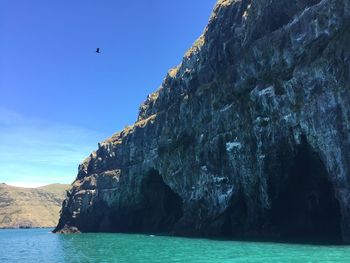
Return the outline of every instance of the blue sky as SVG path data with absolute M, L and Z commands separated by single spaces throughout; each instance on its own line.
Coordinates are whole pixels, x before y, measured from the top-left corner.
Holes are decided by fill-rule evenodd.
M 105 0 L 49 0 L 0 0 L 0 167 L 0 182 L 24 186 L 33 186 L 56 182 L 71 183 L 76 175 L 78 164 L 93 150 L 97 149 L 97 144 L 136 119 L 138 108 L 148 94 L 154 91 L 161 83 L 168 69 L 180 63 L 183 55 L 204 29 L 216 0 L 141 0 L 127 1 Z M 97 55 L 94 51 L 98 46 L 103 52 Z

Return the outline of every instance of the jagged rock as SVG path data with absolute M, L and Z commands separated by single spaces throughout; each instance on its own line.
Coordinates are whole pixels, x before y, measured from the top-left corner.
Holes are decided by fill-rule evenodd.
M 60 221 L 55 231 L 74 229 L 79 231 L 160 232 L 188 235 L 210 235 L 257 238 L 321 238 L 350 241 L 350 109 L 350 67 L 350 2 L 346 0 L 219 0 L 205 31 L 185 55 L 181 64 L 168 73 L 159 90 L 149 96 L 140 109 L 137 122 L 99 144 L 99 148 L 80 165 L 78 176 L 64 203 Z

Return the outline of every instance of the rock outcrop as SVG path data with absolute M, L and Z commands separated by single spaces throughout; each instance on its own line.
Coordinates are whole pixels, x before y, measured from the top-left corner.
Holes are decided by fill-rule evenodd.
M 78 175 L 64 203 L 60 221 L 55 232 L 85 232 L 104 231 L 127 232 L 163 232 L 186 235 L 226 236 L 244 238 L 306 238 L 350 241 L 350 14 L 350 2 L 346 0 L 219 0 L 203 34 L 185 55 L 181 64 L 169 71 L 160 88 L 141 105 L 137 122 L 98 145 L 98 150 L 90 155 L 79 167 Z
M 66 194 L 65 193 L 70 187 L 70 185 L 60 184 L 53 184 L 37 188 L 25 188 L 12 186 L 5 184 L 0 184 L 0 228 L 21 228 L 44 227 L 54 227 L 57 225 L 59 218 L 61 206 Z

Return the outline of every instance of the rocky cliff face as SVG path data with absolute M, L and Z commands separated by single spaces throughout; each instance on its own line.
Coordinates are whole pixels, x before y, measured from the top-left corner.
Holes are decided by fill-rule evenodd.
M 169 71 L 160 88 L 141 105 L 137 122 L 103 142 L 80 166 L 78 176 L 64 203 L 60 221 L 55 231 L 62 232 L 87 231 L 168 232 L 178 234 L 259 238 L 321 238 L 350 241 L 350 4 L 348 0 L 219 0 L 203 34 L 185 55 L 181 64 Z

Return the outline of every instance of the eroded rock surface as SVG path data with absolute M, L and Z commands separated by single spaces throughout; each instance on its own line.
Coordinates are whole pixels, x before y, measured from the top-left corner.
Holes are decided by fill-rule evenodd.
M 78 176 L 63 206 L 60 222 L 56 228 L 58 232 L 76 231 L 163 232 L 178 234 L 259 238 L 304 238 L 350 240 L 350 86 L 350 2 L 346 0 L 219 0 L 203 34 L 185 55 L 181 64 L 169 71 L 160 88 L 141 105 L 137 122 L 103 142 L 80 166 Z

